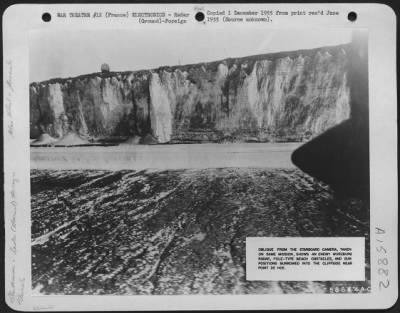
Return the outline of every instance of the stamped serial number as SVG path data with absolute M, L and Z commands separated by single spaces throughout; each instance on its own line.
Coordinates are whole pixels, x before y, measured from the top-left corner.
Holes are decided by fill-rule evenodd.
M 326 288 L 326 292 L 329 293 L 367 293 L 371 292 L 371 287 L 369 286 L 335 286 L 337 287 L 332 287 Z
M 386 255 L 387 255 L 387 248 L 386 250 L 385 245 L 384 234 L 385 236 L 386 232 L 384 229 L 377 227 L 375 229 L 376 240 L 377 242 L 376 250 L 378 254 L 377 265 L 378 265 L 377 272 L 379 276 L 379 283 L 378 281 L 379 290 L 382 291 L 382 289 L 386 289 L 390 286 L 389 273 L 388 264 L 389 266 L 389 261 Z

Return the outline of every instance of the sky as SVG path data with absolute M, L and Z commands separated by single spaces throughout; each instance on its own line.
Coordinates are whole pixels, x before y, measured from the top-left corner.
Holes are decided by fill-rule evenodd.
M 214 61 L 231 57 L 241 57 L 259 54 L 305 49 L 346 43 L 351 41 L 351 33 L 349 29 L 337 28 L 319 30 L 315 29 L 301 30 L 297 29 L 285 30 L 275 30 L 260 28 L 249 31 L 237 29 L 213 30 L 200 29 L 191 31 L 178 31 L 162 30 L 158 31 L 110 30 L 57 31 L 51 30 L 31 31 L 30 36 L 30 82 L 37 82 L 53 78 L 66 78 L 100 71 L 101 64 L 105 63 L 109 64 L 111 71 L 126 71 L 156 68 L 160 66 L 186 64 Z

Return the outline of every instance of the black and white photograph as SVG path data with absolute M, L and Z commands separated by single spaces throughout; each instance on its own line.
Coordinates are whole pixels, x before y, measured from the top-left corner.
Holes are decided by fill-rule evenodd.
M 204 295 L 331 293 L 332 288 L 352 288 L 356 292 L 370 292 L 370 236 L 368 31 L 341 28 L 268 30 L 261 28 L 250 31 L 225 28 L 213 32 L 204 30 L 188 32 L 117 30 L 49 30 L 31 31 L 29 35 L 29 88 L 31 176 L 31 251 L 32 293 L 36 295 Z M 365 279 L 358 281 L 254 281 L 246 279 L 246 237 L 365 237 Z
M 385 4 L 310 3 L 120 4 L 74 4 L 19 4 L 8 7 L 3 13 L 4 268 L 5 302 L 10 310 L 43 312 L 48 311 L 247 310 L 345 310 L 388 309 L 398 300 L 398 229 L 396 13 Z

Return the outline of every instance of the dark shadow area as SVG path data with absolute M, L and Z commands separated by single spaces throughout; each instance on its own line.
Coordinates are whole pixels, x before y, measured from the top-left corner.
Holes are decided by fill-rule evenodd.
M 340 196 L 349 197 L 356 197 L 365 201 L 369 202 L 369 124 L 368 101 L 368 47 L 367 34 L 363 32 L 355 32 L 347 53 L 349 53 L 348 76 L 350 91 L 350 99 L 351 115 L 349 119 L 334 127 L 297 149 L 292 155 L 292 162 L 305 172 L 331 186 Z
M 330 129 L 321 135 L 300 147 L 292 155 L 292 160 L 295 165 L 308 174 L 324 182 L 330 186 L 341 195 L 348 197 L 356 197 L 366 201 L 369 199 L 369 156 L 368 127 L 362 128 L 357 127 L 352 119 L 350 119 Z

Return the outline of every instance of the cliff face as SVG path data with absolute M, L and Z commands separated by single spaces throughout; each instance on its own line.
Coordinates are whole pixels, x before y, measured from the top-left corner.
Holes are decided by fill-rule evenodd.
M 162 68 L 132 72 L 97 73 L 66 79 L 55 79 L 30 85 L 31 138 L 36 138 L 42 133 L 48 133 L 54 137 L 61 137 L 71 130 L 89 139 L 96 139 L 114 136 L 144 136 L 151 133 L 160 143 L 191 140 L 216 141 L 228 138 L 262 141 L 277 140 L 296 140 L 306 134 L 315 136 L 350 116 L 349 91 L 347 76 L 347 45 L 332 47 L 231 59 L 208 63 Z

